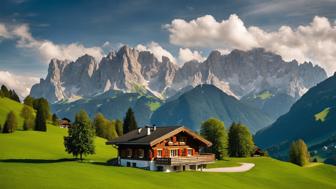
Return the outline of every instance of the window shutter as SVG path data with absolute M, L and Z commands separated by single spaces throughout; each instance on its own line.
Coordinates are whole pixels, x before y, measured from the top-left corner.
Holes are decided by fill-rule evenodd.
M 195 149 L 192 149 L 192 155 L 195 155 Z
M 153 157 L 152 150 L 149 150 L 149 158 L 151 161 Z
M 154 157 L 157 157 L 157 149 L 154 149 Z
M 182 156 L 182 154 L 181 151 L 182 153 L 181 149 L 178 149 L 178 156 Z
M 162 155 L 160 156 L 165 157 L 165 148 L 163 148 L 162 151 Z
M 186 148 L 184 149 L 185 153 L 185 156 L 188 156 L 188 149 Z

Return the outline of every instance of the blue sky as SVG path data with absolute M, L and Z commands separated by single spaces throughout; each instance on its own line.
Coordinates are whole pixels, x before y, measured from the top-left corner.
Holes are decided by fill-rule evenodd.
M 291 27 L 295 31 L 299 25 L 307 26 L 312 23 L 315 16 L 326 18 L 331 25 L 328 32 L 334 34 L 336 14 L 336 0 L 323 0 L 319 1 L 307 0 L 290 1 L 286 0 L 280 1 L 224 0 L 220 1 L 214 0 L 205 1 L 197 0 L 172 0 L 168 1 L 158 0 L 108 0 L 99 0 L 95 1 L 83 0 L 74 1 L 64 0 L 0 0 L 0 24 L 4 25 L 10 33 L 13 26 L 26 25 L 35 42 L 49 41 L 56 45 L 64 45 L 75 43 L 88 47 L 101 47 L 105 53 L 111 48 L 116 48 L 121 44 L 127 44 L 133 46 L 140 44 L 147 44 L 154 41 L 177 58 L 180 48 L 187 48 L 201 52 L 204 57 L 214 48 L 224 48 L 229 50 L 235 48 L 246 48 L 235 42 L 231 43 L 230 39 L 223 38 L 223 46 L 216 44 L 205 45 L 209 40 L 203 45 L 187 44 L 189 39 L 178 39 L 173 42 L 169 35 L 178 35 L 167 28 L 175 29 L 171 22 L 175 19 L 182 19 L 187 22 L 209 15 L 219 22 L 229 19 L 232 14 L 237 15 L 238 19 L 243 22 L 246 27 L 256 26 L 265 32 L 278 31 L 280 27 L 285 25 Z M 39 77 L 44 77 L 47 71 L 48 62 L 30 48 L 24 47 L 18 47 L 18 39 L 14 37 L 4 37 L 0 36 L 0 71 L 8 71 L 15 74 Z M 269 47 L 258 40 L 258 45 L 249 45 L 248 47 L 258 46 L 268 48 L 272 51 L 282 53 L 274 47 Z M 294 55 L 285 54 L 284 57 L 288 56 L 300 59 L 301 53 Z M 303 55 L 308 61 L 315 61 L 314 57 Z M 178 25 L 176 31 L 181 32 Z M 105 42 L 110 44 L 102 47 Z M 311 51 L 303 51 L 307 54 Z M 316 62 L 322 61 L 318 58 Z

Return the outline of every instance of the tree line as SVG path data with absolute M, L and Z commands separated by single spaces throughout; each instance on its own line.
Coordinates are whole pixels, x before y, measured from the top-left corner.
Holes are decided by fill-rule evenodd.
M 40 98 L 36 99 L 30 96 L 27 96 L 24 100 L 24 105 L 22 109 L 21 110 L 20 115 L 23 119 L 23 124 L 22 126 L 23 130 L 47 131 L 47 127 L 46 124 L 48 119 L 49 121 L 50 117 L 50 109 L 49 104 L 47 100 L 43 98 Z M 4 133 L 11 133 L 15 131 L 18 127 L 18 122 L 17 117 L 14 111 L 10 111 L 7 115 L 3 128 L 2 129 L 0 124 L 0 130 Z
M 222 159 L 229 156 L 232 157 L 247 157 L 252 155 L 254 151 L 255 147 L 252 136 L 247 127 L 240 123 L 232 123 L 229 130 L 226 129 L 223 122 L 215 118 L 211 118 L 202 123 L 200 133 L 204 138 L 210 141 L 213 145 L 205 150 L 208 152 L 214 153 L 217 159 Z
M 68 136 L 64 136 L 64 144 L 66 151 L 82 161 L 84 156 L 95 153 L 94 137 L 97 136 L 108 139 L 112 139 L 122 135 L 128 132 L 137 128 L 137 124 L 135 118 L 134 113 L 130 107 L 127 112 L 123 122 L 120 120 L 109 120 L 105 118 L 103 114 L 97 113 L 92 122 L 87 113 L 83 110 L 81 110 L 76 114 L 74 122 L 68 129 Z
M 20 102 L 20 98 L 19 97 L 16 93 L 15 90 L 10 90 L 4 85 L 2 85 L 0 91 L 0 97 L 6 97 L 15 101 Z

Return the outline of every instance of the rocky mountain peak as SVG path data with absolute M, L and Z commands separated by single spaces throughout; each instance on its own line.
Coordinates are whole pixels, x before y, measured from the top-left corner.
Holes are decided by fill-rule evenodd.
M 32 89 L 31 94 L 38 97 L 43 96 L 52 101 L 59 100 L 73 96 L 88 96 L 100 93 L 110 89 L 121 90 L 127 92 L 132 91 L 140 86 L 160 96 L 172 96 L 185 88 L 193 87 L 202 84 L 210 84 L 215 86 L 230 95 L 240 98 L 252 93 L 259 93 L 263 91 L 269 91 L 274 94 L 281 93 L 287 94 L 295 98 L 297 98 L 310 88 L 327 77 L 325 71 L 321 68 L 311 63 L 299 64 L 295 61 L 289 62 L 284 62 L 280 56 L 260 48 L 254 49 L 249 51 L 233 50 L 229 55 L 223 55 L 218 51 L 212 51 L 205 61 L 199 63 L 191 61 L 186 63 L 180 67 L 176 64 L 172 62 L 166 57 L 162 57 L 162 61 L 158 60 L 151 52 L 145 51 L 139 51 L 133 48 L 126 46 L 122 46 L 117 52 L 112 51 L 98 63 L 89 54 L 78 58 L 75 62 L 63 61 L 55 59 L 51 60 L 47 78 L 39 84 L 36 84 Z M 56 90 L 58 94 L 54 94 Z

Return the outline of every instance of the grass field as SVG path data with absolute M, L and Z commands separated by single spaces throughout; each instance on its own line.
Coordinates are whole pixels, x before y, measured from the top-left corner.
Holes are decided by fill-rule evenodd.
M 48 132 L 24 131 L 17 131 L 11 134 L 0 134 L 0 189 L 27 188 L 110 188 L 116 189 L 139 188 L 153 189 L 162 188 L 191 188 L 195 189 L 214 188 L 237 188 L 241 189 L 248 188 L 303 188 L 307 189 L 311 188 L 315 189 L 320 188 L 336 188 L 336 167 L 322 164 L 317 164 L 307 167 L 300 167 L 287 162 L 283 162 L 269 158 L 233 158 L 223 161 L 219 161 L 212 165 L 212 167 L 228 166 L 234 166 L 241 162 L 251 162 L 257 164 L 251 171 L 243 173 L 215 173 L 193 172 L 166 173 L 149 171 L 133 168 L 119 167 L 109 166 L 104 162 L 116 156 L 116 150 L 109 146 L 105 145 L 105 141 L 100 138 L 96 138 L 96 155 L 88 156 L 83 163 L 71 160 L 72 157 L 65 152 L 63 145 L 63 136 L 66 135 L 66 130 L 48 124 Z
M 1 98 L 0 96 L 0 124 L 3 125 L 6 119 L 7 115 L 10 111 L 14 111 L 18 119 L 18 125 L 21 127 L 23 123 L 23 119 L 20 117 L 20 113 L 23 106 L 19 103 L 14 101 L 7 98 Z

